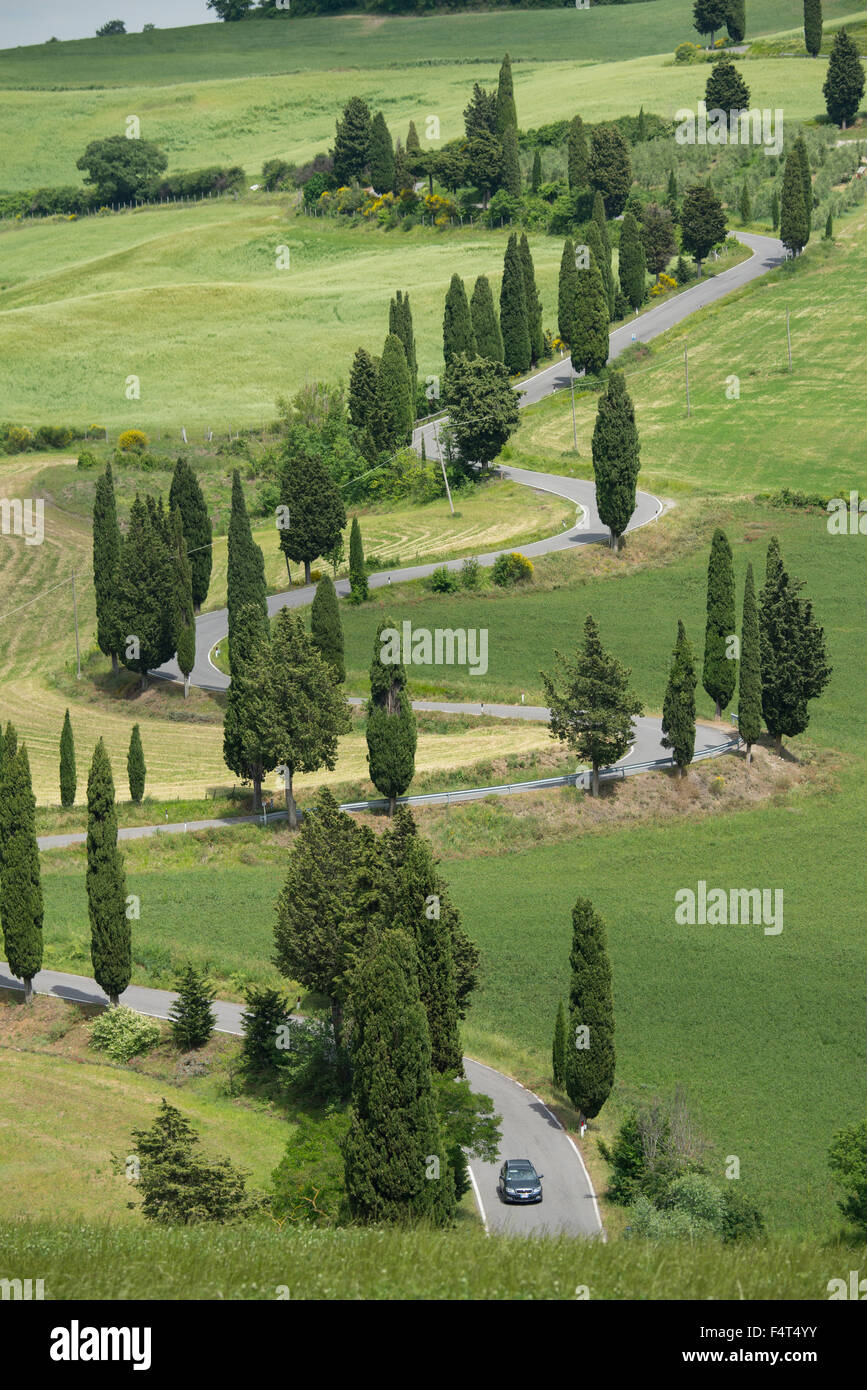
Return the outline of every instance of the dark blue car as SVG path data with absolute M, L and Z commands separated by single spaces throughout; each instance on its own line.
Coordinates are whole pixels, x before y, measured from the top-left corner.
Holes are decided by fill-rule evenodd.
M 542 1189 L 542 1175 L 537 1174 L 533 1164 L 527 1159 L 514 1159 L 503 1162 L 498 1181 L 498 1192 L 504 1202 L 520 1203 L 541 1202 L 543 1198 Z

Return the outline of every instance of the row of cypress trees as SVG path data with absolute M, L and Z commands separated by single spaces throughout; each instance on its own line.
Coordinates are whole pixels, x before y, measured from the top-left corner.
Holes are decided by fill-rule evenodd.
M 350 421 L 355 428 L 361 452 L 372 463 L 383 452 L 390 453 L 411 441 L 413 424 L 420 410 L 416 348 L 409 294 L 398 290 L 389 305 L 389 328 L 381 356 L 375 358 L 363 347 L 357 348 L 350 371 L 348 402 Z
M 74 805 L 77 788 L 77 776 L 74 735 L 68 707 L 65 712 L 60 741 L 60 764 L 59 775 L 61 806 L 68 809 Z M 127 759 L 128 781 L 131 799 L 135 804 L 143 800 L 146 777 L 146 768 L 139 724 L 135 723 L 132 728 Z
M 41 970 L 43 955 L 43 900 L 35 825 L 35 801 L 26 744 L 18 745 L 15 728 L 9 723 L 0 742 L 0 910 L 6 958 L 13 974 L 24 982 L 26 1001 L 31 1002 L 33 977 Z M 87 794 L 88 815 L 86 884 L 91 931 L 91 955 L 94 978 L 115 1006 L 131 977 L 131 917 L 136 909 L 127 899 L 123 861 L 117 845 L 117 818 L 111 764 L 102 738 L 96 744 L 88 779 Z
M 188 678 L 195 661 L 195 615 L 207 595 L 211 570 L 212 530 L 202 492 L 194 473 L 184 459 L 178 459 L 173 475 L 167 513 L 160 498 L 135 496 L 126 533 L 120 534 L 111 464 L 97 481 L 93 515 L 93 567 L 96 601 L 98 646 L 110 658 L 116 674 L 119 663 L 140 674 L 142 689 L 146 688 L 148 671 L 176 654 L 188 694 Z
M 446 369 L 459 353 L 504 363 L 511 375 L 525 371 L 545 355 L 546 348 L 542 324 L 542 306 L 536 282 L 534 264 L 526 235 L 513 233 L 509 238 L 504 258 L 498 318 L 489 281 L 483 275 L 476 279 L 472 295 L 468 301 L 464 282 L 458 274 L 453 275 L 446 296 L 443 324 L 443 352 Z

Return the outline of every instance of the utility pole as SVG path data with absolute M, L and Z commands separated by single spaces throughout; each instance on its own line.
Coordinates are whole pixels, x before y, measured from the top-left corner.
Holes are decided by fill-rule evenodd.
M 452 515 L 454 515 L 454 508 L 451 494 L 446 472 L 444 462 L 439 436 L 439 421 L 435 421 L 434 425 L 436 446 L 440 461 L 446 491 Z
M 685 378 L 687 418 L 690 418 L 691 411 L 690 402 L 689 381 L 688 358 L 688 350 L 685 342 L 684 349 Z
M 792 371 L 792 353 L 790 327 L 790 311 L 787 306 L 786 317 L 787 338 L 788 356 L 788 369 L 791 374 Z
M 72 573 L 72 592 L 74 615 L 75 637 L 77 664 L 77 679 L 81 680 L 81 672 L 80 653 L 78 623 L 77 612 L 77 605 L 74 570 Z
M 575 413 L 574 390 L 574 375 L 570 375 L 571 402 L 572 410 L 573 436 L 573 446 L 576 454 L 578 450 L 577 439 L 577 431 Z

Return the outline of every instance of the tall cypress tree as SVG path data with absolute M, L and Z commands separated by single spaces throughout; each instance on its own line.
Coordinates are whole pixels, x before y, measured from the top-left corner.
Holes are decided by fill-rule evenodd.
M 614 318 L 614 302 L 615 294 L 614 277 L 612 263 L 612 249 L 604 203 L 601 193 L 597 190 L 594 197 L 591 220 L 598 228 L 604 255 L 604 263 L 600 260 L 600 268 L 608 297 L 610 317 Z
M 268 635 L 267 595 L 263 553 L 253 539 L 239 472 L 236 468 L 232 477 L 231 510 L 228 531 L 227 554 L 227 601 L 230 654 L 230 666 L 233 676 L 237 665 L 248 657 L 245 648 L 252 633 L 249 623 L 242 625 L 237 622 L 241 609 L 250 608 L 258 615 L 258 635 Z
M 572 912 L 572 946 L 570 955 L 569 1030 L 566 1044 L 565 1083 L 570 1100 L 579 1112 L 588 1118 L 595 1118 L 607 1099 L 613 1086 L 615 1071 L 614 1018 L 610 963 L 608 959 L 605 926 L 589 899 L 579 897 Z
M 173 627 L 176 655 L 179 667 L 184 677 L 184 698 L 188 698 L 190 674 L 195 664 L 196 636 L 191 568 L 188 559 L 180 509 L 176 506 L 172 511 L 171 519 L 173 581 Z
M 821 49 L 823 26 L 822 5 L 820 0 L 804 0 L 804 26 L 805 44 L 808 54 L 813 57 L 817 57 Z
M 542 307 L 536 282 L 534 265 L 526 234 L 522 233 L 519 244 L 524 284 L 532 362 L 536 363 L 544 356 L 545 348 L 542 320 Z
M 417 359 L 412 317 L 408 292 L 405 296 L 399 289 L 395 297 L 390 301 L 389 312 L 389 333 L 397 336 L 401 341 L 405 350 L 411 381 L 413 406 L 417 395 Z
M 797 153 L 800 164 L 805 210 L 806 238 L 808 243 L 810 237 L 813 206 L 812 177 L 809 156 L 803 132 L 801 132 L 794 143 L 793 150 Z
M 226 765 L 240 777 L 253 783 L 253 811 L 261 810 L 261 789 L 264 776 L 275 764 L 267 762 L 266 747 L 268 711 L 263 678 L 269 655 L 269 626 L 258 603 L 250 603 L 236 610 L 233 618 L 230 651 L 231 681 L 227 697 L 223 723 L 223 754 Z
M 715 718 L 719 719 L 733 697 L 736 681 L 736 662 L 726 656 L 729 640 L 736 631 L 736 599 L 731 546 L 723 530 L 716 527 L 712 538 L 707 577 L 706 627 L 702 683 L 705 691 L 715 703 Z
M 26 746 L 22 745 L 4 771 L 4 810 L 7 823 L 0 876 L 0 913 L 6 957 L 11 973 L 24 982 L 25 1002 L 32 1003 L 32 979 L 41 970 L 43 955 L 43 900 L 41 887 L 39 855 L 35 830 L 35 801 Z
M 661 746 L 671 750 L 673 759 L 680 771 L 680 776 L 685 777 L 694 755 L 696 730 L 695 721 L 695 696 L 696 678 L 691 647 L 687 638 L 683 622 L 678 620 L 678 634 L 663 705 L 662 732 Z
M 331 579 L 326 575 L 318 582 L 311 610 L 311 636 L 314 644 L 324 659 L 329 663 L 338 684 L 345 680 L 344 649 L 344 639 L 336 592 Z
M 179 458 L 175 466 L 169 494 L 169 509 L 179 508 L 182 521 L 183 533 L 191 570 L 191 584 L 194 613 L 198 614 L 208 593 L 212 567 L 212 526 L 203 493 L 194 470 L 183 458 Z
M 137 722 L 132 729 L 127 759 L 128 781 L 131 799 L 135 803 L 141 803 L 144 794 L 146 775 L 146 769 L 140 732 L 140 727 Z
M 339 185 L 346 186 L 361 179 L 369 162 L 372 127 L 370 111 L 365 101 L 358 97 L 351 97 L 343 109 L 342 118 L 337 120 L 335 145 L 332 151 L 333 161 L 333 174 Z
M 746 746 L 746 763 L 752 762 L 752 746 L 760 737 L 762 717 L 762 690 L 760 634 L 752 564 L 748 563 L 744 591 L 739 670 L 738 711 L 738 731 Z
M 281 465 L 281 503 L 285 510 L 279 532 L 279 545 L 285 556 L 288 572 L 290 559 L 304 564 L 305 584 L 310 584 L 311 561 L 330 552 L 346 525 L 346 513 L 339 489 L 327 465 L 315 445 L 302 443 L 297 445 L 287 442 Z M 403 348 L 397 339 L 388 338 L 387 342 L 394 342 L 401 361 L 404 391 L 401 400 L 405 415 L 408 408 L 409 374 Z
M 522 180 L 517 141 L 517 132 L 514 126 L 508 125 L 501 137 L 502 160 L 500 180 L 502 188 L 514 198 L 520 198 L 522 191 Z
M 615 299 L 614 278 L 611 263 L 610 247 L 606 250 L 598 224 L 592 217 L 586 228 L 584 246 L 589 249 L 601 273 L 608 311 L 610 321 L 614 318 Z
M 552 1045 L 552 1079 L 555 1087 L 562 1088 L 565 1082 L 566 1053 L 567 1041 L 567 1022 L 562 997 L 558 1002 Z
M 835 35 L 823 89 L 828 117 L 843 129 L 856 118 L 865 88 L 865 72 L 858 53 L 858 48 L 843 26 Z
M 371 125 L 369 152 L 369 172 L 371 184 L 376 192 L 383 194 L 393 191 L 395 182 L 395 159 L 393 142 L 382 112 L 377 112 L 373 118 Z
M 504 362 L 504 351 L 502 337 L 489 281 L 486 276 L 480 276 L 476 279 L 470 302 L 470 307 L 473 331 L 477 354 L 491 361 Z
M 517 237 L 513 232 L 509 238 L 505 255 L 500 297 L 500 327 L 503 340 L 505 365 L 512 375 L 529 369 L 531 359 L 531 345 L 522 260 Z
M 832 669 L 827 662 L 823 629 L 814 620 L 811 603 L 800 598 L 802 582 L 790 578 L 783 563 L 778 539 L 775 535 L 769 542 L 765 581 L 760 598 L 760 637 L 763 715 L 768 732 L 774 737 L 777 754 L 782 753 L 782 736 L 794 736 L 805 731 L 809 723 L 808 702 L 820 695 L 830 679 Z
M 565 242 L 560 265 L 558 288 L 558 334 L 562 342 L 568 346 L 571 340 L 572 325 L 578 294 L 578 277 L 574 242 L 568 237 Z
M 108 996 L 110 1005 L 117 1005 L 120 995 L 128 986 L 131 974 L 131 928 L 126 913 L 126 890 L 123 860 L 117 845 L 117 819 L 114 786 L 109 758 L 101 737 L 96 745 L 89 775 L 87 792 L 88 812 L 86 883 L 91 931 L 91 955 L 95 980 Z
M 609 331 L 610 313 L 600 269 L 591 250 L 588 267 L 577 269 L 578 288 L 570 338 L 571 364 L 577 373 L 599 374 L 607 363 L 609 350 Z
M 410 443 L 415 415 L 415 405 L 411 375 L 404 346 L 397 335 L 390 333 L 385 340 L 379 371 L 378 389 L 381 417 L 383 424 L 383 441 L 386 448 L 396 449 Z M 345 512 L 339 529 L 345 525 Z
M 728 0 L 725 22 L 728 34 L 733 43 L 738 44 L 742 43 L 746 32 L 745 0 Z
M 65 808 L 73 807 L 77 788 L 77 780 L 74 738 L 68 707 L 65 712 L 60 741 L 60 785 L 61 805 Z
M 541 185 L 542 177 L 541 155 L 538 147 L 534 153 L 531 176 L 531 193 L 538 194 Z
M 780 224 L 780 201 L 779 192 L 775 186 L 772 197 L 771 211 L 772 229 L 775 233 L 778 229 Z
M 361 451 L 368 462 L 373 463 L 382 444 L 382 422 L 379 397 L 379 382 L 378 367 L 372 356 L 363 348 L 358 348 L 355 354 L 350 372 L 348 396 L 348 409 L 351 422 L 358 432 L 358 441 Z
M 780 238 L 784 245 L 795 255 L 800 254 L 808 238 L 801 160 L 794 150 L 788 154 L 785 167 L 781 205 L 780 226 Z
M 586 135 L 582 118 L 576 114 L 569 124 L 567 144 L 567 165 L 568 185 L 571 190 L 577 190 L 587 185 L 589 155 Z
M 349 575 L 351 596 L 352 602 L 359 603 L 368 597 L 368 579 L 360 527 L 357 516 L 353 516 L 350 532 L 349 561 Z
M 17 732 L 11 722 L 7 722 L 5 733 L 0 740 L 2 748 L 2 758 L 0 758 L 0 862 L 2 862 L 2 851 L 12 827 L 10 800 L 7 793 L 9 783 L 8 779 L 18 749 Z
M 600 396 L 592 441 L 592 451 L 597 507 L 600 518 L 611 532 L 611 548 L 616 551 L 620 548 L 621 540 L 635 509 L 637 480 L 640 467 L 640 446 L 633 403 L 627 391 L 624 374 L 619 371 L 612 371 L 604 391 Z
M 379 623 L 374 641 L 374 652 L 370 672 L 371 695 L 367 707 L 367 737 L 369 774 L 376 788 L 389 799 L 389 817 L 394 813 L 396 798 L 406 792 L 414 776 L 417 739 L 416 720 L 406 688 L 406 670 L 400 658 L 399 637 L 392 641 L 382 639 L 383 630 L 399 633 L 392 619 L 385 619 Z
M 129 528 L 122 542 L 118 571 L 116 599 L 122 661 L 127 668 L 140 673 L 142 690 L 147 688 L 148 671 L 170 659 L 175 649 L 172 615 L 172 594 L 173 572 L 164 511 L 155 505 L 152 498 L 141 499 L 137 495 L 130 510 Z
M 104 474 L 96 482 L 93 513 L 93 567 L 97 620 L 97 640 L 100 650 L 112 659 L 113 674 L 117 674 L 120 645 L 117 608 L 117 587 L 121 545 L 111 465 L 107 462 Z
M 518 122 L 514 94 L 510 55 L 506 53 L 502 62 L 499 73 L 496 101 L 496 112 L 497 130 L 501 135 L 509 128 L 517 129 Z
M 619 254 L 619 276 L 621 288 L 631 307 L 637 311 L 645 297 L 646 261 L 638 223 L 630 211 L 625 212 L 621 226 L 621 234 Z
M 448 367 L 455 356 L 463 352 L 473 357 L 476 353 L 476 347 L 471 316 L 464 283 L 459 275 L 453 274 L 446 297 L 443 324 L 443 345 L 445 366 Z

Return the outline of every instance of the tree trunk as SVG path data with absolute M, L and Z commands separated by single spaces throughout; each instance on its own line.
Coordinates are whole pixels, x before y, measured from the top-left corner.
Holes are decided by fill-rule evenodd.
M 32 977 L 25 977 L 23 981 L 24 987 L 24 995 L 25 1003 L 32 1006 L 33 999 Z
M 113 652 L 111 657 L 112 661 L 112 675 L 117 676 L 119 672 L 119 666 L 117 654 Z
M 197 616 L 201 613 L 201 604 L 198 603 L 194 603 L 194 615 Z
M 290 562 L 288 554 L 285 554 L 286 565 L 287 569 L 287 574 L 291 582 L 291 573 Z
M 146 691 L 148 687 L 148 676 L 146 671 L 142 671 L 140 679 L 140 691 Z
M 113 993 L 109 992 L 108 996 L 109 1000 L 109 1007 L 119 1007 L 119 996 L 117 993 Z
M 305 559 L 304 561 L 305 577 L 305 584 L 308 585 L 311 583 L 311 566 L 309 560 Z
M 778 757 L 782 757 L 782 734 L 777 734 L 775 737 L 775 752 Z
M 599 767 L 594 764 L 592 768 L 591 787 L 593 797 L 597 797 L 599 793 Z
M 184 696 L 185 700 L 188 698 L 190 678 L 188 673 L 184 678 Z
M 343 1007 L 341 1002 L 333 996 L 330 1001 L 332 1026 L 336 1047 L 342 1046 L 343 1022 Z
M 294 798 L 293 789 L 293 772 L 288 768 L 285 777 L 285 794 L 287 817 L 290 828 L 296 829 L 298 824 L 297 806 Z
M 722 716 L 721 704 L 718 698 L 715 705 L 715 718 L 718 722 Z
M 389 796 L 388 814 L 389 818 L 393 817 L 395 809 L 396 801 L 396 796 Z
M 748 765 L 752 763 L 753 758 L 752 749 L 752 744 L 747 743 L 746 748 L 746 761 Z
M 262 776 L 261 772 L 255 772 L 252 776 L 254 800 L 253 810 L 258 813 L 262 808 L 262 798 L 261 794 L 262 788 Z

